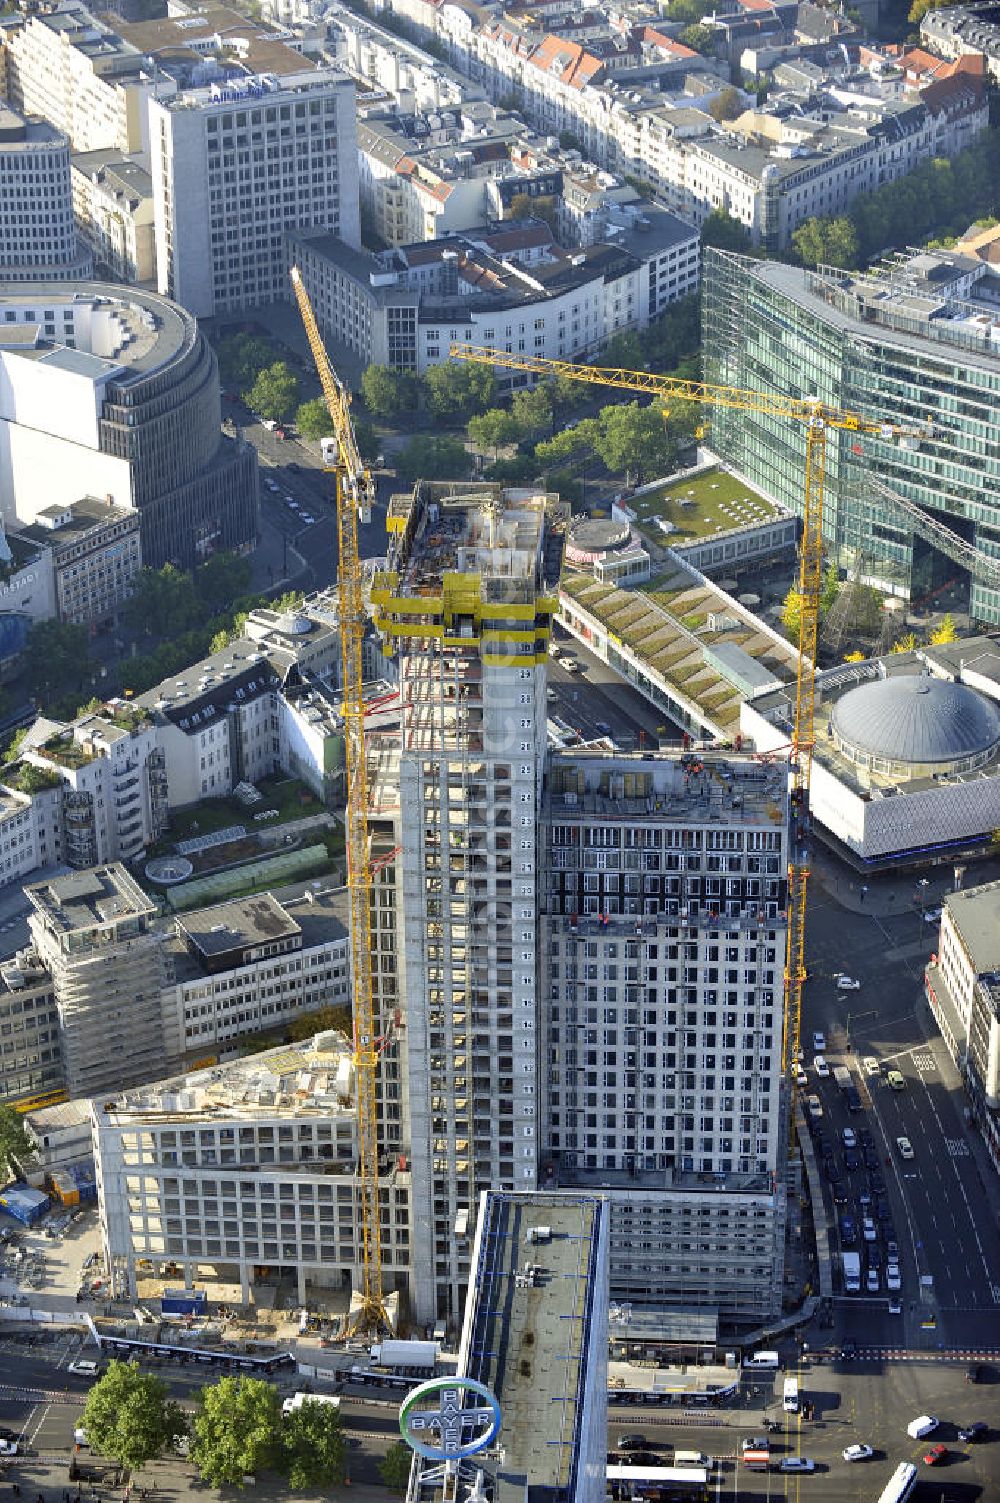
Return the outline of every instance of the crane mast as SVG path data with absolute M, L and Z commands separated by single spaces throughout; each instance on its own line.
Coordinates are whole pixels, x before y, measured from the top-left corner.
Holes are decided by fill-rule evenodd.
M 373 499 L 373 479 L 361 458 L 349 412 L 350 394 L 332 370 L 299 269 L 292 267 L 291 276 L 297 303 L 334 431 L 336 454 L 334 466 L 339 553 L 338 580 L 347 799 L 345 819 L 352 976 L 353 1045 L 357 1099 L 362 1260 L 362 1297 L 352 1319 L 355 1330 L 376 1332 L 389 1326 L 383 1297 L 379 1177 L 377 1079 L 379 1052 L 375 1024 L 371 952 L 372 871 L 369 857 L 367 772 L 364 740 L 363 643 L 367 625 L 358 535 L 358 519 L 368 520 Z
M 581 364 L 463 344 L 452 344 L 451 357 L 548 377 L 557 377 L 648 394 L 661 401 L 679 400 L 793 421 L 806 426 L 806 452 L 803 497 L 803 527 L 799 564 L 800 616 L 793 727 L 789 758 L 793 822 L 788 863 L 787 931 L 782 1068 L 794 1093 L 800 1035 L 802 986 L 806 975 L 805 955 L 810 816 L 808 802 L 815 733 L 814 726 L 816 659 L 822 577 L 822 529 L 827 433 L 832 427 L 884 440 L 927 437 L 930 425 L 883 423 L 814 400 L 678 378 L 655 373 Z

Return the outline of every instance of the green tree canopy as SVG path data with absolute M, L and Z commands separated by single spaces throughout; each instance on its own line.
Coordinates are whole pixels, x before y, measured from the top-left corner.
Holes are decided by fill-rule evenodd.
M 419 387 L 417 379 L 412 374 L 381 365 L 370 365 L 363 371 L 361 379 L 361 391 L 366 406 L 373 415 L 393 420 L 402 413 L 411 411 L 417 406 Z
M 600 434 L 597 419 L 587 418 L 555 434 L 551 439 L 538 443 L 535 451 L 536 459 L 542 471 L 547 471 L 554 467 L 583 457 L 587 454 L 595 452 Z
M 30 1162 L 34 1156 L 34 1150 L 24 1126 L 23 1117 L 12 1107 L 0 1104 L 0 1174 L 8 1178 L 20 1172 L 20 1167 Z
M 598 419 L 598 438 L 594 448 L 608 469 L 615 474 L 624 474 L 629 481 L 634 475 L 639 482 L 648 474 L 662 473 L 671 467 L 676 451 L 658 404 L 642 406 L 637 402 L 611 405 L 602 409 Z
M 703 247 L 713 246 L 725 250 L 744 252 L 750 249 L 751 245 L 750 233 L 744 225 L 723 207 L 712 211 L 706 218 L 701 227 L 701 238 Z
M 643 343 L 639 334 L 634 329 L 617 330 L 608 340 L 601 353 L 600 364 L 610 367 L 629 370 L 643 367 L 644 361 Z
M 124 607 L 123 615 L 126 623 L 131 629 L 157 637 L 176 636 L 190 629 L 199 619 L 201 612 L 192 574 L 178 569 L 169 563 L 159 569 L 145 568 L 141 570 L 131 597 Z
M 667 21 L 674 23 L 696 23 L 712 12 L 715 7 L 714 0 L 671 0 L 666 13 Z
M 226 1377 L 201 1390 L 197 1396 L 198 1408 L 193 1421 L 190 1456 L 202 1477 L 214 1487 L 243 1486 L 243 1478 L 273 1466 L 280 1460 L 282 1447 L 280 1400 L 276 1390 L 264 1380 L 244 1377 Z
M 790 639 L 797 643 L 799 638 L 804 598 L 798 587 L 791 587 L 787 593 L 782 603 L 781 620 L 783 626 Z
M 195 570 L 194 579 L 195 594 L 204 607 L 213 612 L 230 605 L 247 591 L 251 582 L 252 568 L 248 559 L 224 551 L 215 554 Z
M 89 656 L 87 631 L 84 627 L 51 619 L 34 622 L 30 628 L 22 660 L 25 680 L 31 692 L 37 696 L 50 699 L 79 692 L 94 672 L 96 667 Z
M 429 479 L 456 479 L 468 477 L 473 470 L 473 459 L 460 440 L 449 436 L 415 435 L 400 451 L 396 460 L 397 473 L 404 484 L 413 484 L 418 478 Z
M 324 398 L 315 398 L 300 405 L 296 413 L 295 422 L 301 434 L 307 439 L 316 440 L 333 434 L 333 425 Z
M 548 431 L 551 427 L 553 412 L 552 393 L 547 383 L 540 383 L 532 388 L 528 388 L 517 391 L 512 398 L 511 407 L 511 415 L 517 427 L 519 440 L 535 437 Z
M 307 1401 L 284 1420 L 282 1426 L 282 1463 L 292 1489 L 318 1491 L 343 1483 L 346 1470 L 347 1444 L 342 1430 L 340 1412 L 331 1405 Z
M 712 56 L 715 52 L 718 40 L 718 32 L 712 28 L 699 24 L 692 24 L 683 28 L 676 38 L 679 43 L 705 56 Z
M 738 118 L 744 109 L 744 104 L 739 90 L 730 85 L 722 89 L 708 105 L 708 112 L 718 123 Z
M 829 610 L 836 601 L 840 586 L 838 569 L 836 564 L 830 564 L 824 574 L 820 598 L 820 609 L 824 612 Z
M 290 418 L 298 405 L 299 395 L 299 379 L 286 361 L 277 361 L 259 372 L 251 387 L 245 394 L 245 399 L 249 407 L 265 419 L 280 422 Z
M 95 1452 L 112 1458 L 131 1470 L 139 1468 L 162 1453 L 169 1443 L 186 1432 L 186 1422 L 179 1405 L 170 1398 L 167 1386 L 158 1376 L 142 1372 L 138 1363 L 111 1360 L 105 1373 L 89 1390 L 82 1419 L 89 1443 Z
M 248 388 L 254 381 L 258 373 L 274 362 L 277 353 L 274 345 L 266 338 L 241 334 L 227 336 L 220 341 L 217 350 L 221 382 L 225 387 L 234 386 L 241 390 Z
M 468 435 L 471 442 L 481 449 L 492 449 L 496 458 L 500 448 L 516 442 L 521 435 L 521 431 L 511 413 L 501 408 L 491 408 L 481 415 L 473 416 L 468 422 Z
M 413 1461 L 413 1451 L 401 1440 L 391 1445 L 378 1465 L 378 1471 L 386 1488 L 401 1495 L 406 1493 Z
M 839 216 L 835 218 L 811 218 L 805 221 L 792 233 L 792 245 L 803 264 L 814 266 L 821 263 L 846 269 L 858 266 L 859 240 L 857 228 L 850 217 Z
M 428 409 L 436 416 L 451 417 L 466 413 L 483 412 L 493 404 L 496 396 L 496 381 L 492 370 L 487 365 L 448 359 L 428 369 L 423 379 Z

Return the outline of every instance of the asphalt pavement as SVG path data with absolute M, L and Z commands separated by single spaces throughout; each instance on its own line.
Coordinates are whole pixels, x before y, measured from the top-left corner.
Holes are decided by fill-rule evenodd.
M 653 750 L 682 740 L 682 730 L 586 647 L 557 625 L 553 634 L 556 647 L 576 660 L 584 671 L 573 673 L 552 658 L 548 668 L 548 715 L 584 740 L 594 739 L 610 733 L 617 746 L 626 751 Z
M 837 1331 L 870 1347 L 934 1350 L 1000 1349 L 1000 1194 L 975 1129 L 964 1121 L 962 1085 L 922 995 L 923 966 L 936 946 L 936 927 L 924 923 L 922 910 L 939 902 L 952 874 L 947 870 L 932 874 L 930 888 L 917 888 L 912 877 L 865 884 L 827 853 L 818 854 L 811 883 L 807 937 L 810 978 L 803 990 L 802 1038 L 809 1092 L 820 1096 L 824 1115 L 821 1124 L 848 1197 L 848 1204 L 834 1207 L 826 1184 L 823 1209 L 814 1205 L 814 1216 L 826 1215 L 832 1247 L 839 1248 L 838 1216 L 847 1211 L 860 1223 L 860 1194 L 873 1193 L 869 1168 L 846 1169 L 841 1132 L 847 1126 L 872 1132 L 901 1258 L 903 1314 L 890 1315 L 884 1278 L 885 1236 L 879 1236 L 881 1293 L 839 1297 L 836 1303 Z M 813 1065 L 812 1033 L 825 1032 L 827 1065 L 848 1067 L 862 1099 L 863 1111 L 852 1115 L 832 1078 L 819 1078 Z M 861 983 L 858 990 L 838 991 L 835 977 L 844 970 Z M 884 1077 L 889 1067 L 901 1072 L 905 1088 L 893 1092 Z M 881 1074 L 865 1076 L 861 1062 L 866 1055 L 879 1060 Z M 994 873 L 984 868 L 967 871 L 966 885 L 989 879 Z M 904 1160 L 896 1143 L 901 1136 L 911 1140 L 914 1158 Z

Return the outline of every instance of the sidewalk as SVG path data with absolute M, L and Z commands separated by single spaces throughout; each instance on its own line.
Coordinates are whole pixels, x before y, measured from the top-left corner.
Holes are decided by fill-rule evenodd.
M 66 1492 L 73 1503 L 79 1490 L 82 1503 L 122 1503 L 125 1487 L 124 1481 L 114 1482 L 118 1473 L 114 1463 L 80 1457 L 84 1479 L 95 1473 L 94 1486 L 87 1480 L 69 1482 L 69 1455 L 62 1459 L 53 1456 L 19 1458 L 16 1465 L 0 1468 L 0 1479 L 5 1484 L 19 1483 L 23 1503 L 35 1503 L 40 1496 L 44 1503 L 63 1503 Z M 179 1461 L 157 1460 L 147 1465 L 131 1477 L 131 1503 L 140 1503 L 140 1489 L 147 1490 L 147 1503 L 212 1503 L 252 1497 L 255 1503 L 285 1503 L 290 1494 L 286 1480 L 277 1476 L 261 1476 L 241 1491 L 233 1488 L 216 1489 L 201 1481 L 195 1469 Z M 349 1498 L 360 1503 L 392 1503 L 398 1496 L 379 1484 L 348 1482 L 342 1487 L 319 1493 L 295 1493 L 300 1503 L 328 1503 L 331 1498 Z
M 955 890 L 954 867 L 950 864 L 928 867 L 919 872 L 864 876 L 853 872 L 818 843 L 814 848 L 811 861 L 812 881 L 845 911 L 879 917 L 918 912 L 939 906 L 945 897 Z M 975 887 L 1000 879 L 1000 858 L 990 857 L 980 861 L 964 863 L 963 888 Z M 928 925 L 929 934 L 933 937 L 933 926 Z M 922 888 L 918 883 L 927 880 L 927 886 Z

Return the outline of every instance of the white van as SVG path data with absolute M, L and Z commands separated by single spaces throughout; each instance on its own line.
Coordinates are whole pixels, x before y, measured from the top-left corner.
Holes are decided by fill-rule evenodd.
M 789 1413 L 797 1414 L 799 1410 L 798 1380 L 794 1377 L 789 1377 L 784 1380 L 783 1393 L 783 1410 Z
M 713 1458 L 703 1453 L 697 1451 L 675 1450 L 673 1454 L 672 1466 L 676 1468 L 695 1468 L 710 1469 L 714 1463 Z
M 744 1368 L 749 1369 L 777 1369 L 780 1365 L 779 1354 L 775 1351 L 762 1351 L 754 1352 L 750 1357 L 744 1359 Z
M 936 1418 L 928 1415 L 923 1415 L 910 1422 L 907 1426 L 907 1433 L 912 1439 L 921 1440 L 932 1434 L 938 1428 L 939 1422 Z

